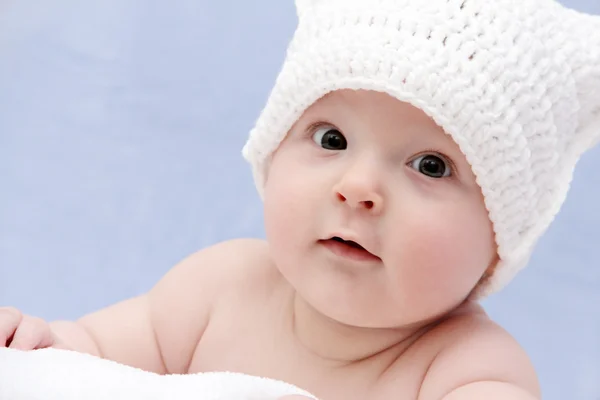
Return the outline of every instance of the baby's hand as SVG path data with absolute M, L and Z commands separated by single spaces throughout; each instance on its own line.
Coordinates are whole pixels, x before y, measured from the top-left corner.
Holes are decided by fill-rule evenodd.
M 49 325 L 46 321 L 35 317 L 24 315 L 18 310 L 12 307 L 0 307 L 0 348 L 7 347 L 22 350 L 32 350 L 55 346 L 55 340 Z

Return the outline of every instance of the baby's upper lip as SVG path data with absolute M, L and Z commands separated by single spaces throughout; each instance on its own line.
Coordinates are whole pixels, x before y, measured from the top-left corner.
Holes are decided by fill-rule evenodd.
M 324 240 L 331 240 L 329 239 L 339 238 L 345 241 L 349 242 L 353 242 L 359 245 L 374 256 L 379 258 L 379 256 L 372 251 L 373 246 L 369 243 L 363 239 L 359 238 L 358 235 L 348 232 L 336 232 Z

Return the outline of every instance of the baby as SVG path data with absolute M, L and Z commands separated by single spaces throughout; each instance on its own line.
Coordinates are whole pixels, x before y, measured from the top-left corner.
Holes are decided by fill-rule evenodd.
M 600 137 L 600 19 L 571 11 L 550 0 L 297 0 L 299 23 L 277 82 L 244 150 L 263 200 L 267 240 L 241 239 L 221 243 L 192 255 L 173 268 L 150 292 L 88 315 L 75 322 L 46 322 L 5 307 L 0 312 L 0 345 L 25 350 L 53 347 L 75 350 L 161 374 L 231 371 L 283 380 L 302 388 L 324 400 L 441 400 L 496 399 L 528 400 L 541 398 L 536 374 L 523 348 L 505 331 L 488 318 L 476 301 L 502 288 L 527 262 L 534 246 L 563 204 L 577 159 Z

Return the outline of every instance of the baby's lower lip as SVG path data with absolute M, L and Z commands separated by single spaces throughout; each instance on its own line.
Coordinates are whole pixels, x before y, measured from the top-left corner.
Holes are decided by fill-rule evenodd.
M 356 261 L 363 261 L 361 262 L 370 261 L 370 262 L 377 261 L 381 261 L 381 259 L 364 249 L 353 247 L 348 244 L 337 241 L 332 239 L 322 240 L 319 242 L 327 249 L 337 256 Z

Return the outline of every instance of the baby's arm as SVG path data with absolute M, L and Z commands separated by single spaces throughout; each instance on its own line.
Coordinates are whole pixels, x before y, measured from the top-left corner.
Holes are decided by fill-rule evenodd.
M 441 399 L 446 400 L 496 399 L 501 400 L 535 400 L 541 398 L 540 389 L 535 371 L 526 353 L 509 334 L 485 317 L 459 317 L 436 333 L 450 339 L 450 344 L 437 355 L 428 370 L 420 391 L 419 400 Z
M 239 240 L 219 244 L 201 251 L 189 257 L 177 265 L 170 271 L 148 293 L 116 304 L 88 315 L 75 322 L 51 322 L 51 328 L 59 344 L 64 343 L 64 347 L 91 354 L 127 365 L 158 373 L 186 373 L 196 347 L 209 321 L 211 304 L 225 279 L 224 266 L 234 263 L 240 264 L 240 247 L 248 246 L 245 241 Z
M 534 396 L 532 393 L 513 383 L 500 382 L 496 381 L 479 381 L 462 386 L 454 390 L 441 400 L 478 400 L 482 399 L 489 400 L 539 400 L 540 396 Z

